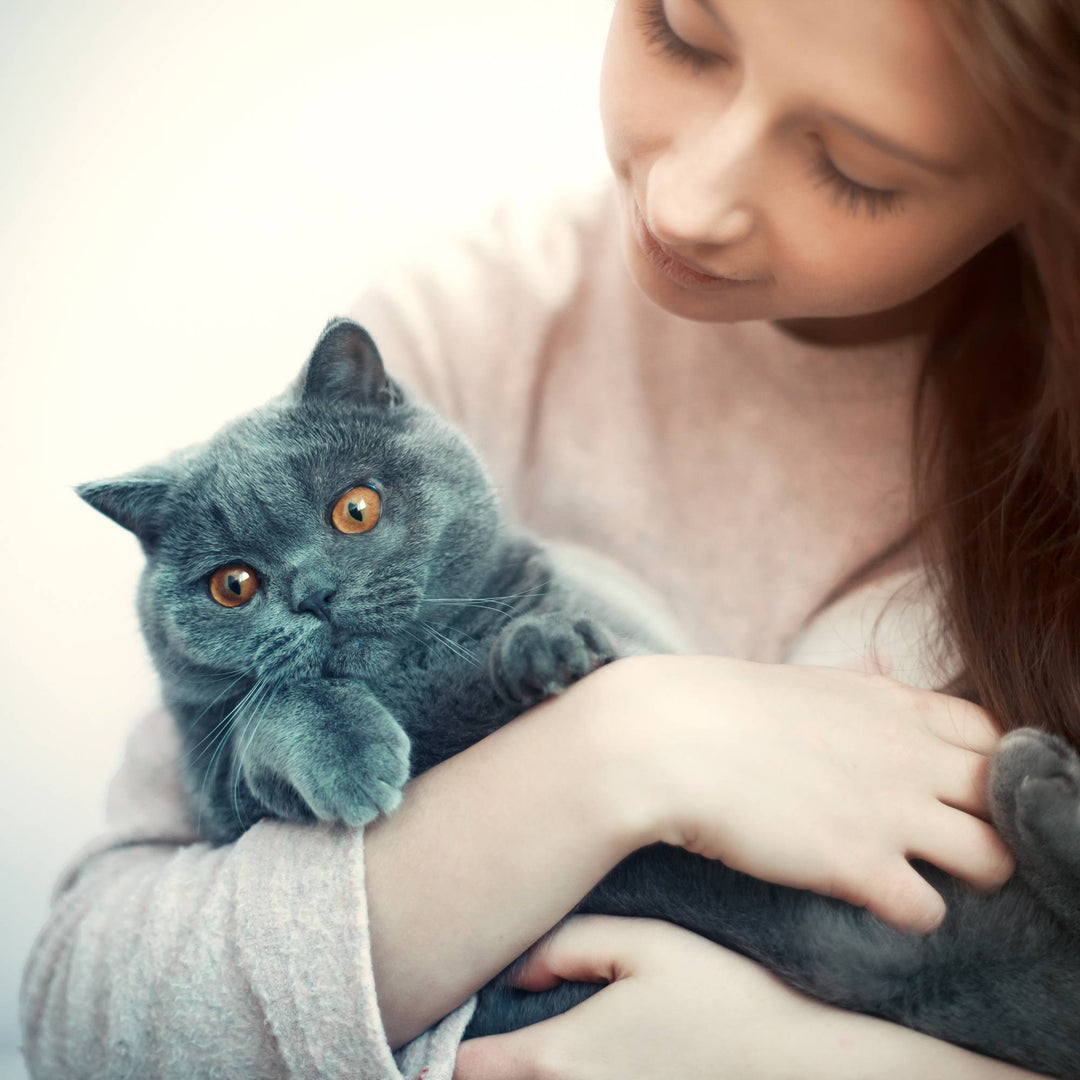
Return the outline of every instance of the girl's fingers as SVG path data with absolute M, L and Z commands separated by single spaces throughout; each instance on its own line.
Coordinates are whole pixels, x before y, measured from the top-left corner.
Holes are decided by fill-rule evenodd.
M 610 983 L 629 975 L 643 949 L 671 947 L 668 937 L 687 933 L 658 920 L 600 915 L 572 916 L 532 949 L 512 978 L 515 985 L 527 990 L 545 990 L 564 980 Z M 598 994 L 567 1012 L 513 1032 L 466 1041 L 459 1048 L 453 1080 L 537 1080 L 578 1075 L 576 1046 L 581 1042 L 574 1032 L 591 1031 Z
M 922 710 L 925 726 L 939 738 L 963 749 L 986 755 L 992 755 L 1002 733 L 988 713 L 980 707 L 965 700 L 938 693 L 929 694 L 930 707 Z
M 951 745 L 939 745 L 934 748 L 932 763 L 927 763 L 933 774 L 931 781 L 934 796 L 949 807 L 985 818 L 989 816 L 988 801 L 989 781 L 992 759 L 987 756 Z
M 937 928 L 945 918 L 946 904 L 937 891 L 903 859 L 899 859 L 885 872 L 878 875 L 873 883 L 873 892 L 860 903 L 884 921 L 898 928 L 925 934 Z
M 977 889 L 992 891 L 1002 886 L 1012 875 L 1015 869 L 1014 857 L 996 831 L 989 824 L 961 811 L 939 803 L 919 835 L 926 839 L 912 847 L 907 854 L 930 862 L 956 877 L 963 879 Z

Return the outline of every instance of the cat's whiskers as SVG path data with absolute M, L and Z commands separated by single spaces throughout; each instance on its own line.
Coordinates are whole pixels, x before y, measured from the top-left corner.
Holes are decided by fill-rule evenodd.
M 243 678 L 252 673 L 244 671 L 239 673 L 238 677 L 236 678 L 210 702 L 202 712 L 190 723 L 189 727 L 193 728 L 202 718 L 225 694 Z M 197 750 L 210 738 L 214 735 L 224 721 L 220 721 L 199 743 L 192 747 L 190 752 Z
M 208 763 L 200 791 L 199 805 L 200 809 L 197 827 L 201 831 L 202 808 L 205 802 L 205 787 L 217 758 L 247 706 L 257 692 L 265 683 L 257 682 L 228 714 L 218 728 L 224 727 L 216 742 L 216 746 Z
M 504 602 L 531 596 L 542 595 L 544 586 L 548 585 L 550 578 L 540 583 L 540 588 L 534 590 L 496 596 L 445 598 L 437 598 L 431 597 L 423 598 L 422 602 L 459 604 L 469 606 L 485 606 L 488 602 L 513 612 L 516 605 Z
M 456 626 L 451 623 L 446 623 L 441 622 L 434 624 L 441 627 L 446 631 L 454 631 L 467 637 L 478 646 L 480 643 L 476 636 L 470 633 L 463 628 Z
M 236 715 L 238 710 L 242 708 L 259 684 L 255 683 L 245 694 L 243 698 L 227 712 L 215 726 L 196 746 L 192 748 L 192 752 L 202 746 L 204 748 L 193 758 L 190 763 L 194 764 L 212 747 L 202 745 L 219 733 Z
M 252 674 L 252 669 L 231 671 L 232 670 L 215 675 L 203 675 L 199 676 L 200 681 L 217 683 L 232 676 L 237 676 L 241 677 L 245 675 Z M 232 685 L 238 680 L 234 679 Z
M 232 801 L 235 815 L 243 831 L 249 827 L 241 815 L 238 803 L 238 788 L 244 753 L 251 745 L 260 725 L 265 718 L 278 691 L 285 681 L 285 676 L 281 676 L 271 684 L 267 681 L 260 685 L 271 688 L 261 695 L 261 700 L 253 704 L 243 730 L 237 740 L 238 750 L 236 762 Z M 255 727 L 245 746 L 243 741 L 253 717 L 255 721 Z
M 534 589 L 536 590 L 527 591 L 511 594 L 505 594 L 494 596 L 447 598 L 427 598 L 429 599 L 450 602 L 460 602 L 480 600 L 507 600 L 516 599 L 527 596 L 541 595 L 542 589 Z M 546 579 L 540 583 L 540 587 L 550 584 L 551 579 Z
M 416 625 L 428 630 L 440 641 L 446 645 L 451 651 L 475 667 L 480 668 L 482 665 L 478 663 L 474 655 L 470 653 L 459 644 L 440 632 L 434 627 L 422 620 L 417 620 Z
M 401 632 L 405 634 L 424 647 L 429 653 L 435 644 L 414 634 L 406 628 L 401 628 Z
M 452 604 L 457 607 L 479 608 L 492 611 L 507 618 L 512 617 L 515 613 L 515 608 L 510 604 L 496 606 L 492 604 L 478 601 L 456 601 L 426 600 L 423 602 L 438 603 L 447 603 Z

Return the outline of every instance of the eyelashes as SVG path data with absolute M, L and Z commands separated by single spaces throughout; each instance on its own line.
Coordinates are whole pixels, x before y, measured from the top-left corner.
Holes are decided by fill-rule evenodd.
M 852 180 L 839 170 L 829 157 L 820 139 L 814 135 L 816 147 L 807 168 L 807 174 L 816 185 L 831 188 L 834 202 L 854 216 L 864 210 L 872 219 L 883 213 L 896 213 L 902 207 L 902 196 L 900 192 L 868 187 Z M 667 19 L 662 0 L 646 0 L 639 12 L 639 25 L 656 54 L 688 66 L 697 74 L 714 67 L 728 65 L 728 61 L 723 57 L 694 48 L 676 34 Z
M 894 213 L 900 208 L 902 196 L 899 192 L 870 188 L 854 182 L 839 170 L 828 156 L 821 141 L 815 136 L 817 148 L 807 170 L 809 176 L 817 181 L 817 186 L 828 186 L 832 188 L 834 200 L 838 205 L 846 205 L 847 211 L 854 215 L 863 207 L 872 219 L 880 213 Z
M 662 0 L 648 0 L 640 12 L 640 24 L 647 37 L 649 43 L 656 46 L 659 53 L 679 62 L 688 64 L 699 72 L 715 65 L 726 63 L 721 57 L 694 48 L 677 36 L 667 19 Z

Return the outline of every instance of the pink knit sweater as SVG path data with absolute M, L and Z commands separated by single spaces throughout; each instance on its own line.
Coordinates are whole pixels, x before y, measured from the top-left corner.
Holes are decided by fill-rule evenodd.
M 702 651 L 757 659 L 881 667 L 910 682 L 926 681 L 918 644 L 926 608 L 919 602 L 893 607 L 876 656 L 867 652 L 867 630 L 900 579 L 879 580 L 808 623 L 808 618 L 838 582 L 902 531 L 908 510 L 908 413 L 915 362 L 912 344 L 834 350 L 798 343 L 768 323 L 704 324 L 669 316 L 640 293 L 626 271 L 615 188 L 606 183 L 561 194 L 544 207 L 501 211 L 487 230 L 427 251 L 392 270 L 364 295 L 351 314 L 370 329 L 392 373 L 463 426 L 487 461 L 512 517 L 541 533 L 590 544 L 616 557 L 665 594 Z M 234 844 L 213 850 L 197 839 L 178 788 L 179 741 L 167 714 L 158 710 L 137 724 L 108 797 L 109 832 L 75 858 L 56 887 L 51 913 L 28 962 L 23 989 L 24 1046 L 35 1077 L 245 1078 L 293 1077 L 449 1080 L 472 1000 L 394 1055 L 387 1044 L 376 1003 L 366 911 L 363 832 L 262 820 Z

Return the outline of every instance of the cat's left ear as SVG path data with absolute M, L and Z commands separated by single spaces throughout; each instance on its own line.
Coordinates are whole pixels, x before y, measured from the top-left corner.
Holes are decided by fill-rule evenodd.
M 75 487 L 75 492 L 90 505 L 136 535 L 148 553 L 155 549 L 165 526 L 163 509 L 172 481 L 170 477 L 149 468 L 140 472 L 114 478 L 80 484 Z
M 386 375 L 381 356 L 371 336 L 357 323 L 343 318 L 332 320 L 327 324 L 301 377 L 301 400 L 323 399 L 344 400 L 357 404 L 395 405 L 404 401 L 404 395 L 398 385 Z

